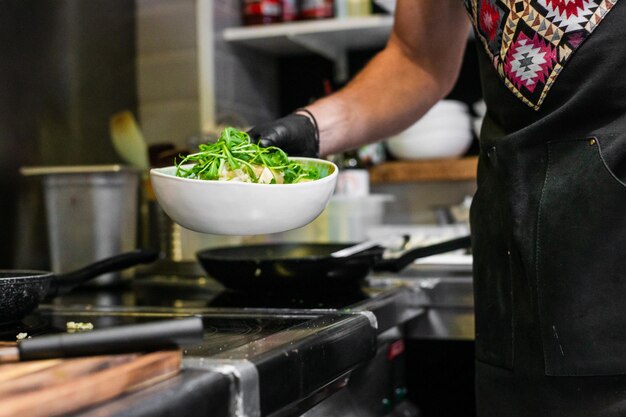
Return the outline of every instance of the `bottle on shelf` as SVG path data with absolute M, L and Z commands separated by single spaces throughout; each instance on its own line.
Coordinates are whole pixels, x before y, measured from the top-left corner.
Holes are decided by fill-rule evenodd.
M 367 16 L 372 14 L 372 5 L 371 0 L 348 0 L 348 16 Z
M 243 0 L 242 7 L 242 17 L 244 25 L 252 25 L 269 24 L 282 22 L 283 14 L 282 0 Z
M 281 0 L 282 10 L 282 22 L 289 22 L 297 20 L 299 16 L 299 0 Z
M 372 14 L 372 5 L 371 0 L 335 0 L 334 9 L 335 13 L 335 17 L 342 18 L 348 17 L 367 16 Z

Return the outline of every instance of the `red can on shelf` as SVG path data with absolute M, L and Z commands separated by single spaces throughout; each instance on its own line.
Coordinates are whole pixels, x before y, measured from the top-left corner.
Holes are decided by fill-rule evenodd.
M 300 13 L 300 19 L 315 19 L 330 18 L 334 16 L 333 9 L 334 0 L 301 0 Z
M 243 25 L 253 25 L 277 23 L 281 22 L 283 13 L 282 0 L 243 0 L 242 9 Z

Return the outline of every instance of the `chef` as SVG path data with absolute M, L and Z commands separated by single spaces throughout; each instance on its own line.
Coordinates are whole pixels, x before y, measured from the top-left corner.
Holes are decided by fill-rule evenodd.
M 470 213 L 473 239 L 476 330 L 476 384 L 478 416 L 625 416 L 626 408 L 626 0 L 398 0 L 393 31 L 386 47 L 342 90 L 278 120 L 256 126 L 250 135 L 262 144 L 279 146 L 291 155 L 322 156 L 382 139 L 409 126 L 452 89 L 459 71 L 470 23 L 477 39 L 483 94 L 488 109 L 481 132 L 477 190 Z

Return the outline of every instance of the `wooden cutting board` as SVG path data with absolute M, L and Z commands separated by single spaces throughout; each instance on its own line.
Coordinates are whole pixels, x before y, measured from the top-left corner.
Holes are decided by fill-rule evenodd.
M 10 364 L 0 365 L 0 417 L 27 416 L 39 417 L 50 416 L 59 416 L 112 399 L 124 393 L 154 384 L 177 374 L 180 370 L 181 358 L 181 351 L 160 351 L 155 353 L 137 354 L 109 355 L 67 359 L 42 360 Z

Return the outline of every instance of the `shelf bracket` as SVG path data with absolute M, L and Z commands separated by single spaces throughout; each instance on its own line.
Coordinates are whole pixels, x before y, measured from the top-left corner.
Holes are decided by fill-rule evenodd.
M 314 37 L 301 34 L 288 34 L 287 37 L 290 41 L 330 60 L 334 62 L 334 80 L 338 83 L 343 83 L 348 80 L 348 66 L 347 51 L 342 48 L 338 48 L 321 41 Z

